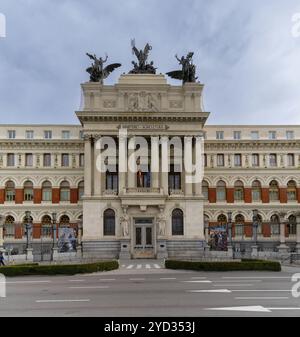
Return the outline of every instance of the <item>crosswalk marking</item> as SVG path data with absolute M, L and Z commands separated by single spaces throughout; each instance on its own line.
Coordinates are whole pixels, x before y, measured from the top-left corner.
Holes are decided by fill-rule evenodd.
M 151 269 L 151 266 L 148 264 L 146 264 L 146 269 Z
M 157 269 L 161 269 L 161 266 L 157 265 L 159 264 L 154 264 L 154 267 Z
M 145 269 L 149 269 L 147 270 L 154 269 L 160 269 L 163 267 L 158 264 L 151 264 L 147 263 L 149 264 L 139 264 L 133 265 L 135 264 L 125 265 L 121 265 L 122 268 L 129 269 L 140 269 L 138 270 Z
M 143 268 L 142 267 L 141 263 L 140 265 L 139 263 L 136 268 L 139 269 Z
M 129 265 L 125 268 L 130 269 L 134 268 L 133 267 L 133 265 Z

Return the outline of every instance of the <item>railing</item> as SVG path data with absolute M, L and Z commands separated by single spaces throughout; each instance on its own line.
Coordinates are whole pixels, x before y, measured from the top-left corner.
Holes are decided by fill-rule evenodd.
M 151 193 L 160 194 L 160 188 L 150 188 L 139 187 L 135 188 L 128 188 L 127 187 L 126 192 L 130 194 L 133 193 Z

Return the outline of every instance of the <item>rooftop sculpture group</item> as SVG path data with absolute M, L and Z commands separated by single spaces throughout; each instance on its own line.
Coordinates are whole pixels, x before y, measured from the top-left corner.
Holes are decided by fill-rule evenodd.
M 176 54 L 175 56 L 182 68 L 181 70 L 173 71 L 166 73 L 170 78 L 181 80 L 183 84 L 188 83 L 194 83 L 199 78 L 196 75 L 196 67 L 193 63 L 193 52 L 189 52 L 186 57 L 182 56 L 180 60 Z M 114 63 L 109 65 L 104 68 L 104 63 L 107 63 L 108 56 L 106 55 L 105 59 L 99 58 L 95 55 L 88 54 L 87 52 L 87 56 L 94 61 L 90 67 L 85 70 L 90 74 L 90 82 L 99 82 L 103 85 L 103 80 L 107 78 L 115 69 L 122 65 L 119 63 Z M 149 64 L 147 61 L 149 56 L 149 53 L 152 49 L 148 42 L 143 49 L 138 50 L 135 45 L 135 40 L 131 41 L 133 55 L 134 54 L 139 62 L 132 61 L 134 68 L 128 74 L 156 74 L 156 69 L 154 65 L 152 60 Z

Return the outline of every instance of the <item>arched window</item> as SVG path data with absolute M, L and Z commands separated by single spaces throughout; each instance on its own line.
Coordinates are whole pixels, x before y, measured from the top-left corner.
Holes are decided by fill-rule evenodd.
M 26 181 L 24 184 L 24 201 L 32 201 L 33 199 L 34 192 L 33 191 L 33 183 L 30 181 Z
M 14 217 L 9 215 L 9 216 L 6 217 L 4 224 L 4 237 L 9 238 L 14 238 L 15 236 L 15 221 Z
M 271 234 L 274 235 L 279 235 L 280 233 L 280 221 L 278 215 L 272 215 L 271 218 Z
M 44 217 L 43 215 L 41 226 L 42 224 L 41 232 L 41 236 L 44 237 L 51 237 L 52 235 L 52 221 L 50 216 L 49 215 L 45 215 Z
M 257 180 L 255 180 L 252 184 L 252 201 L 261 201 L 261 183 Z
M 243 182 L 242 182 L 239 180 L 235 182 L 234 189 L 234 200 L 237 201 L 243 201 L 244 199 L 244 187 Z
M 45 201 L 52 201 L 52 185 L 50 181 L 45 181 L 44 183 L 43 181 L 42 188 L 42 200 Z
M 261 215 L 258 214 L 257 217 L 257 226 L 258 224 L 257 229 L 257 234 L 260 234 L 258 235 L 262 234 L 262 219 Z
M 69 227 L 70 221 L 69 217 L 67 215 L 63 215 L 60 217 L 59 226 L 62 227 Z
M 83 195 L 84 195 L 84 181 L 81 181 L 78 185 L 78 200 L 81 200 Z
M 272 180 L 269 186 L 269 197 L 270 201 L 278 201 L 279 199 L 279 189 L 277 181 L 273 180 L 273 182 Z
M 15 185 L 13 181 L 8 181 L 5 186 L 5 200 L 8 201 L 15 201 Z
M 297 223 L 296 216 L 292 215 L 290 217 L 289 215 L 288 222 L 288 226 L 287 224 L 288 230 L 288 234 L 291 235 L 296 235 L 297 229 Z
M 223 227 L 227 225 L 227 217 L 223 214 L 222 214 L 218 216 L 217 220 L 218 224 L 218 227 Z
M 226 183 L 222 180 L 217 183 L 217 201 L 226 201 Z
M 289 181 L 287 185 L 287 200 L 290 201 L 296 201 L 297 199 L 297 187 L 296 182 L 292 180 L 293 181 Z
M 240 214 L 235 217 L 235 235 L 238 236 L 243 236 L 244 234 L 244 230 L 245 220 L 243 215 Z
M 207 181 L 203 180 L 202 185 L 202 193 L 203 195 L 205 200 L 208 200 L 208 193 L 209 185 Z
M 69 182 L 65 181 L 63 181 L 60 185 L 60 201 L 70 201 L 70 187 Z
M 103 217 L 104 218 L 103 231 L 104 236 L 114 236 L 115 234 L 115 214 L 114 210 L 110 209 L 106 209 L 108 210 L 105 210 Z
M 172 235 L 176 236 L 179 235 L 184 235 L 184 227 L 183 214 L 182 210 L 178 209 L 174 209 L 172 213 Z

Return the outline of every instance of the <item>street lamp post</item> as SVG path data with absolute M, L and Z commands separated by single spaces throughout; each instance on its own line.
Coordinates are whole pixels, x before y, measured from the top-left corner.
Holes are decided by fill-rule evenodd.
M 82 236 L 83 222 L 81 218 L 78 222 L 78 227 L 77 244 L 77 249 L 76 247 L 77 253 L 77 257 L 82 257 Z
M 52 214 L 52 234 L 53 238 L 52 245 L 52 261 L 54 261 L 57 256 L 58 252 L 57 241 L 57 215 L 54 211 Z
M 31 217 L 31 213 L 30 211 L 26 211 L 25 214 L 25 220 L 26 238 L 26 259 L 29 260 L 33 260 L 33 250 L 31 246 L 30 237 L 30 230 L 32 229 L 32 225 L 30 221 Z
M 204 225 L 205 242 L 205 248 L 204 246 L 205 250 L 209 251 L 208 250 L 210 249 L 209 242 L 209 220 L 205 218 Z
M 252 237 L 254 244 L 252 247 L 252 257 L 257 257 L 258 255 L 257 235 L 258 229 L 258 210 L 256 209 L 252 211 L 253 215 L 253 239 Z
M 4 249 L 4 238 L 3 234 L 4 220 L 5 220 L 4 216 L 0 215 L 0 252 L 2 251 L 3 253 Z
M 227 248 L 229 256 L 230 254 L 233 258 L 233 254 L 232 239 L 232 212 L 230 211 L 228 211 L 227 215 L 228 221 L 227 225 L 228 241 Z

